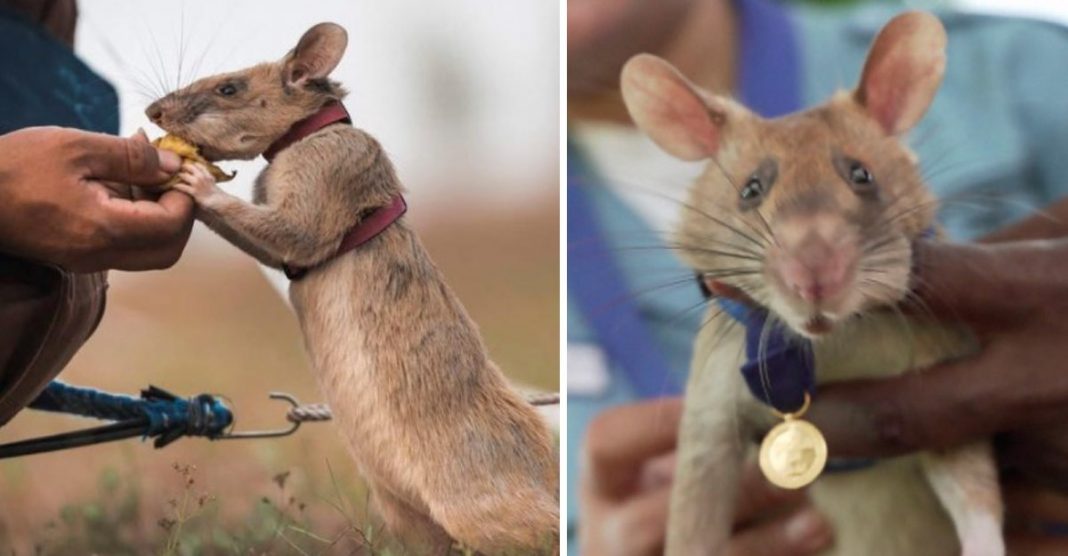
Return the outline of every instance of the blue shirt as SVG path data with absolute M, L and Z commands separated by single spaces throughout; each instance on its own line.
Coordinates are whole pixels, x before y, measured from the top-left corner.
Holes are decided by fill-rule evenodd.
M 946 206 L 939 219 L 952 238 L 969 239 L 1004 226 L 1050 204 L 1068 192 L 1068 158 L 1062 151 L 1068 143 L 1068 31 L 1059 25 L 1039 21 L 953 12 L 940 12 L 948 37 L 946 73 L 942 87 L 925 117 L 910 136 L 929 185 Z M 784 12 L 796 38 L 793 45 L 798 63 L 797 78 L 791 81 L 767 65 L 742 67 L 740 93 L 771 90 L 771 98 L 788 99 L 795 95 L 801 105 L 808 106 L 824 102 L 834 91 L 856 85 L 867 51 L 878 30 L 901 9 L 882 5 L 833 10 L 802 8 L 787 11 L 765 3 L 781 16 Z M 665 359 L 674 383 L 684 382 L 694 336 L 702 315 L 701 309 L 684 312 L 703 301 L 696 286 L 633 297 L 635 308 Z M 599 227 L 611 248 L 623 280 L 636 292 L 649 268 L 663 269 L 672 264 L 684 273 L 686 269 L 666 250 L 630 251 L 618 248 L 637 235 L 649 236 L 649 227 L 608 188 L 587 187 L 586 191 Z M 636 399 L 641 395 L 626 379 L 619 361 L 607 361 L 611 379 L 606 389 L 593 395 L 568 395 L 568 529 L 576 525 L 580 450 L 588 421 L 604 408 Z M 597 335 L 569 289 L 568 344 L 596 344 Z M 742 21 L 742 45 L 762 43 L 744 34 L 765 27 L 760 22 Z M 768 10 L 742 10 L 746 17 L 767 18 Z M 742 62 L 753 55 L 742 52 Z
M 76 57 L 71 48 L 52 37 L 45 29 L 16 13 L 0 7 L 0 106 L 0 134 L 32 126 L 53 125 L 116 134 L 119 128 L 118 98 L 115 89 Z

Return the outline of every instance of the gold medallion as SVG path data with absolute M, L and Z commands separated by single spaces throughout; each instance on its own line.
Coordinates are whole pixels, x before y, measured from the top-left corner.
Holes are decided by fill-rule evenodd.
M 774 485 L 788 489 L 797 489 L 808 485 L 818 477 L 826 465 L 827 457 L 827 446 L 824 437 L 814 425 L 799 418 L 809 406 L 809 398 L 806 393 L 805 403 L 800 411 L 790 414 L 782 414 L 784 421 L 772 428 L 762 441 L 759 456 L 759 465 L 766 478 Z

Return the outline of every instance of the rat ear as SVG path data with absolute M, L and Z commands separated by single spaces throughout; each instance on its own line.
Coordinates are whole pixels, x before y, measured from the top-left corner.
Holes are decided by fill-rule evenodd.
M 289 53 L 284 60 L 284 73 L 287 83 L 294 85 L 300 85 L 310 79 L 326 77 L 336 67 L 343 55 L 347 45 L 347 33 L 344 28 L 337 24 L 327 22 L 315 25 L 304 33 L 294 50 Z
M 855 93 L 855 98 L 888 134 L 897 134 L 911 129 L 924 115 L 939 88 L 945 68 L 946 33 L 940 21 L 931 14 L 913 11 L 896 16 L 880 31 L 873 44 L 864 67 L 860 83 Z
M 707 98 L 690 82 L 665 60 L 649 54 L 639 54 L 628 61 L 623 68 L 621 78 L 621 87 L 623 99 L 634 122 L 663 149 L 677 158 L 690 161 L 708 158 L 714 155 L 718 149 L 722 126 L 727 116 L 721 106 L 716 108 L 714 99 Z

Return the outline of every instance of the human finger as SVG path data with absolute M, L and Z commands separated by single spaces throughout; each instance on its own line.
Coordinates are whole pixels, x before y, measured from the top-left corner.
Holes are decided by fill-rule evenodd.
M 621 406 L 607 410 L 592 421 L 587 431 L 584 448 L 584 480 L 599 496 L 616 497 L 625 495 L 637 482 L 646 461 L 656 456 L 671 451 L 677 443 L 677 432 L 682 410 L 682 400 L 678 398 L 663 398 L 655 400 Z

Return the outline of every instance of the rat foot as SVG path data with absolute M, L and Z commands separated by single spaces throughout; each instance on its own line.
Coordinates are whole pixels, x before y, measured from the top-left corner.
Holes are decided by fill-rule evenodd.
M 999 522 L 991 516 L 976 516 L 961 532 L 961 538 L 962 556 L 1005 556 L 1006 550 L 1002 534 L 1002 528 Z
M 189 195 L 200 205 L 206 205 L 210 203 L 211 199 L 225 194 L 218 186 L 216 180 L 206 167 L 200 164 L 188 161 L 183 164 L 178 176 L 178 181 L 172 187 Z

